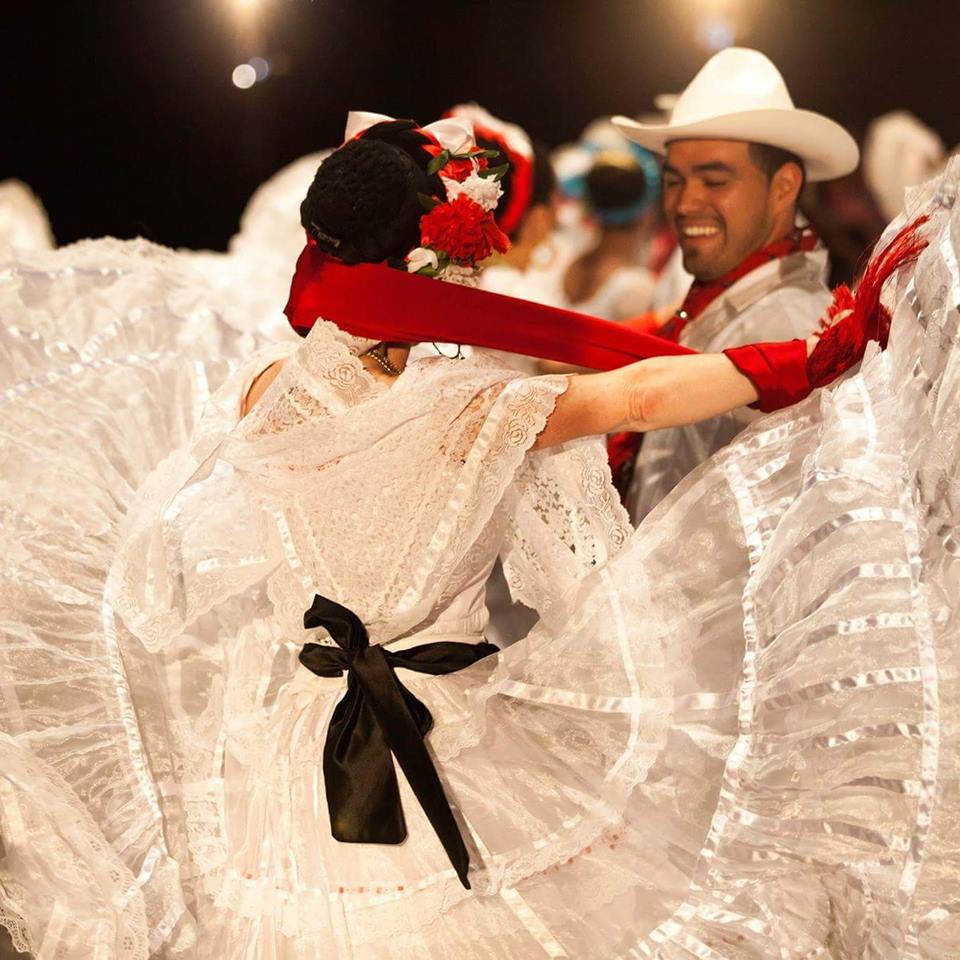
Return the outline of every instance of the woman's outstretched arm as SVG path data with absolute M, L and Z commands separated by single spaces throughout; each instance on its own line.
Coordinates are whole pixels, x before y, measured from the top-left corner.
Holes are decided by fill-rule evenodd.
M 580 437 L 623 431 L 643 432 L 697 422 L 757 401 L 758 393 L 752 382 L 723 354 L 697 354 L 654 358 L 608 372 L 572 376 L 567 390 L 557 401 L 556 408 L 534 446 L 540 450 Z

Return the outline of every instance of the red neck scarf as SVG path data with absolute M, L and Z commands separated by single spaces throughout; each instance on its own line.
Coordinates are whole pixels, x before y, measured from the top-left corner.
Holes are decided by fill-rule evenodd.
M 285 312 L 292 327 L 305 336 L 318 317 L 328 320 L 354 336 L 378 341 L 411 343 L 438 341 L 492 348 L 602 370 L 612 369 L 648 357 L 695 352 L 671 341 L 598 318 L 412 274 L 380 264 L 346 265 L 310 244 L 301 252 Z
M 742 278 L 765 264 L 798 252 L 807 252 L 814 249 L 819 239 L 812 228 L 808 227 L 803 229 L 797 228 L 790 235 L 751 253 L 739 264 L 723 276 L 710 281 L 694 280 L 683 302 L 677 312 L 657 333 L 664 338 L 677 342 L 686 326 L 701 315 L 711 303 Z

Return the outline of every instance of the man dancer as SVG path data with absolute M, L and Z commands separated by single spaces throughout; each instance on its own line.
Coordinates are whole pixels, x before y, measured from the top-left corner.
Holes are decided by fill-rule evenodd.
M 827 255 L 811 229 L 797 225 L 797 201 L 805 181 L 827 180 L 846 175 L 856 167 L 860 153 L 853 138 L 835 122 L 821 115 L 795 108 L 779 71 L 763 53 L 732 47 L 710 58 L 678 100 L 668 124 L 645 125 L 621 116 L 613 121 L 628 138 L 665 156 L 663 184 L 664 210 L 681 246 L 684 267 L 695 278 L 681 306 L 660 333 L 700 351 L 717 351 L 751 342 L 807 337 L 814 331 L 831 297 L 826 285 Z M 687 473 L 733 439 L 759 413 L 745 409 L 698 424 L 648 435 L 638 458 L 632 435 L 612 438 L 610 460 L 634 522 L 639 522 Z

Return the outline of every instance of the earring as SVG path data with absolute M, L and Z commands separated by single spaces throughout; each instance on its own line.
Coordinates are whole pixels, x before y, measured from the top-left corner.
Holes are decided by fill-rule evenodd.
M 439 355 L 447 359 L 463 359 L 464 357 L 461 344 L 455 344 L 456 349 L 456 353 L 451 356 L 449 356 L 442 351 L 436 342 L 432 342 L 432 345 Z

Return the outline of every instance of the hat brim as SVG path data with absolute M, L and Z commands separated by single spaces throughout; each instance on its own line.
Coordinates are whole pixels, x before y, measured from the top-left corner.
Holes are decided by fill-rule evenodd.
M 690 139 L 718 139 L 737 140 L 771 145 L 794 153 L 804 161 L 807 179 L 811 181 L 830 180 L 851 173 L 859 163 L 859 149 L 855 140 L 842 126 L 825 116 L 806 110 L 769 109 L 731 113 L 688 124 L 647 125 L 623 116 L 612 117 L 612 122 L 627 138 L 656 153 L 664 154 L 670 141 Z

